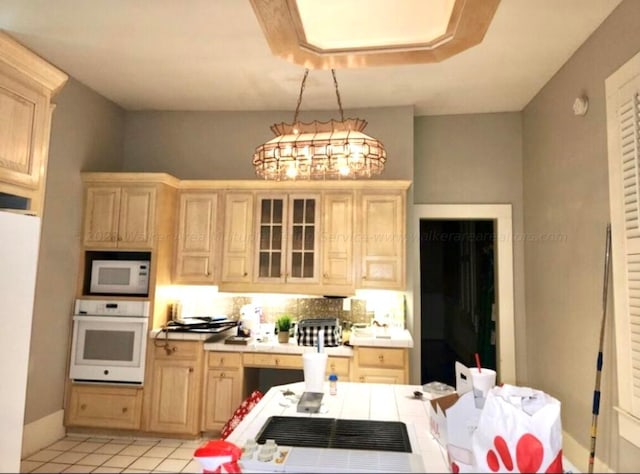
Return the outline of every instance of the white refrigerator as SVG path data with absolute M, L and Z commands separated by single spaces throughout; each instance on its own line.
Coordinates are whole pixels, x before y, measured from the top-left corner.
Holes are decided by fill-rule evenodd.
M 39 217 L 0 210 L 0 347 L 2 354 L 0 361 L 0 472 L 20 473 L 20 468 L 30 344 L 39 244 L 41 221 Z

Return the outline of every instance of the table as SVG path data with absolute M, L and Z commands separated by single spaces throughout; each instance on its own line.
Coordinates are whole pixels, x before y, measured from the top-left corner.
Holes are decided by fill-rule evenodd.
M 262 399 L 235 429 L 226 440 L 242 447 L 247 440 L 254 439 L 270 416 L 292 416 L 395 421 L 401 421 L 405 423 L 414 450 L 423 457 L 424 472 L 448 472 L 446 454 L 430 433 L 428 409 L 429 400 L 413 398 L 413 391 L 422 390 L 422 386 L 342 382 L 338 382 L 337 395 L 329 395 L 329 385 L 325 383 L 323 405 L 320 413 L 314 414 L 298 413 L 296 405 L 282 393 L 289 389 L 299 396 L 304 392 L 304 382 L 271 387 Z

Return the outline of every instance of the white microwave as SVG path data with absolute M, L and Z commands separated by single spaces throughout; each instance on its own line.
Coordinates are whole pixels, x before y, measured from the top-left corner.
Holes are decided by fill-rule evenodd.
M 90 294 L 133 295 L 138 295 L 147 296 L 149 288 L 149 276 L 150 262 L 142 260 L 93 260 L 91 268 L 90 286 L 89 289 Z

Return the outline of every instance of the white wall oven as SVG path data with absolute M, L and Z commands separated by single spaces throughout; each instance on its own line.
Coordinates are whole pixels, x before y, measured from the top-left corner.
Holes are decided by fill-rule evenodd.
M 70 366 L 70 378 L 77 382 L 116 383 L 142 385 L 144 381 L 144 375 L 149 309 L 149 301 L 91 300 L 78 299 L 75 303 L 75 309 L 73 317 L 73 333 Z

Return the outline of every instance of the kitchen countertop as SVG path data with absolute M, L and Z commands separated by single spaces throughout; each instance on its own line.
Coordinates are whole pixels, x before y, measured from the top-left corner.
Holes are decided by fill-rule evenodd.
M 392 347 L 409 348 L 413 348 L 413 340 L 410 333 L 407 329 L 385 328 L 371 327 L 364 331 L 352 330 L 350 335 L 349 342 L 352 346 Z
M 412 395 L 414 391 L 421 390 L 422 386 L 339 382 L 336 396 L 329 395 L 329 385 L 325 383 L 321 412 L 316 414 L 298 413 L 296 405 L 283 395 L 284 390 L 292 390 L 298 397 L 304 390 L 304 382 L 296 383 L 272 387 L 234 430 L 226 440 L 241 447 L 249 440 L 255 439 L 270 416 L 292 416 L 370 420 L 398 421 L 405 422 L 414 453 L 421 455 L 424 468 L 421 472 L 449 472 L 445 454 L 439 444 L 430 433 L 428 409 L 428 399 L 415 399 Z
M 160 329 L 150 330 L 150 338 L 161 340 L 165 338 L 172 340 L 181 340 L 204 341 L 204 350 L 211 351 L 244 352 L 266 352 L 290 354 L 299 354 L 316 351 L 315 347 L 309 346 L 299 346 L 294 338 L 289 339 L 289 343 L 279 343 L 273 335 L 268 342 L 260 342 L 251 339 L 246 345 L 236 344 L 224 344 L 224 338 L 234 333 L 228 331 L 218 335 L 213 335 L 209 333 L 196 333 L 171 331 L 167 335 Z M 413 341 L 408 329 L 391 329 L 389 338 L 376 337 L 373 333 L 369 335 L 356 335 L 352 332 L 349 341 L 350 346 L 394 347 L 403 348 L 413 348 Z M 353 355 L 353 348 L 343 345 L 336 347 L 324 347 L 329 356 L 338 356 L 349 357 Z

